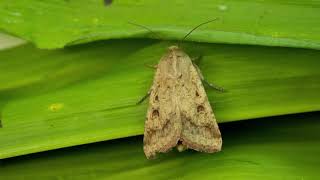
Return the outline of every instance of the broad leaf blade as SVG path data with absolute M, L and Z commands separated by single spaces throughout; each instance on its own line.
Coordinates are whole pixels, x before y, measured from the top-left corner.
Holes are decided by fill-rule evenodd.
M 228 123 L 221 125 L 224 142 L 222 153 L 208 154 L 191 151 L 185 151 L 180 153 L 175 150 L 163 155 L 158 156 L 156 160 L 147 160 L 143 154 L 141 137 L 131 138 L 75 147 L 66 149 L 42 153 L 3 160 L 0 166 L 0 178 L 8 180 L 27 179 L 108 179 L 209 179 L 286 179 L 317 179 L 319 175 L 318 170 L 320 163 L 318 156 L 320 152 L 320 135 L 318 131 L 320 127 L 320 114 L 318 113 L 289 116 L 276 117 L 265 119 L 259 119 L 252 121 L 243 121 L 235 123 Z
M 146 64 L 156 64 L 171 42 L 161 42 L 144 40 L 136 40 L 108 41 L 88 44 L 59 50 L 40 50 L 28 45 L 0 52 L 0 68 L 2 72 L 0 76 L 1 119 L 3 126 L 0 130 L 0 158 L 10 157 L 25 154 L 69 146 L 142 134 L 147 104 L 136 105 L 137 101 L 148 91 L 153 78 L 154 70 L 147 68 Z M 219 123 L 253 118 L 319 110 L 320 73 L 318 69 L 320 53 L 314 50 L 252 46 L 222 45 L 193 43 L 187 43 L 181 45 L 191 57 L 204 55 L 199 66 L 207 80 L 225 88 L 228 92 L 220 93 L 206 87 L 210 102 L 213 106 L 215 114 Z

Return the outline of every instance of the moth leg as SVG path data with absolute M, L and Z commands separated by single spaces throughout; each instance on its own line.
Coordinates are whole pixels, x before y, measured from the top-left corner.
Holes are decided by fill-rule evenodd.
M 222 92 L 226 92 L 227 91 L 223 88 L 207 81 L 202 74 L 199 68 L 196 64 L 193 64 L 196 69 L 196 70 L 199 75 L 199 76 L 204 83 L 210 87 L 218 91 Z
M 226 90 L 225 89 L 221 87 L 211 83 L 204 79 L 202 79 L 203 82 L 210 87 L 220 92 L 226 92 Z
M 149 97 L 151 93 L 151 89 L 150 89 L 145 96 L 144 96 L 135 104 L 137 105 L 141 104 L 143 102 Z
M 143 97 L 136 103 L 137 105 L 143 103 L 141 102 L 145 102 L 143 101 L 149 97 L 151 93 L 151 88 L 144 97 Z M 157 69 L 158 66 L 156 65 L 144 64 L 146 67 L 154 69 Z
M 199 64 L 202 59 L 202 57 L 204 56 L 201 55 L 191 58 L 191 60 L 193 63 L 194 64 Z
M 147 67 L 153 69 L 157 69 L 157 65 L 143 64 Z

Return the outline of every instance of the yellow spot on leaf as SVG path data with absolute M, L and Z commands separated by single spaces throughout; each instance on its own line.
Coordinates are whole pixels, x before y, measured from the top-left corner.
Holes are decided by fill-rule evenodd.
M 228 6 L 223 4 L 219 5 L 218 4 L 218 8 L 220 11 L 224 11 L 228 10 Z
M 55 112 L 59 111 L 60 110 L 64 107 L 64 104 L 60 103 L 53 103 L 55 104 L 51 104 L 48 108 L 50 111 Z

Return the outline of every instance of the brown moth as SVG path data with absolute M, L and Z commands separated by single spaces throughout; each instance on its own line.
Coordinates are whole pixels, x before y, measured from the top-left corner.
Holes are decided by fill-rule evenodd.
M 158 153 L 163 153 L 168 151 L 178 145 L 178 149 L 182 149 L 181 144 L 185 147 L 198 151 L 210 153 L 221 151 L 222 140 L 218 125 L 209 102 L 204 88 L 202 82 L 203 77 L 200 71 L 192 62 L 189 56 L 177 46 L 171 46 L 166 54 L 161 59 L 158 65 L 154 78 L 153 84 L 149 92 L 150 95 L 149 106 L 145 123 L 144 138 L 144 153 L 148 159 L 155 156 Z

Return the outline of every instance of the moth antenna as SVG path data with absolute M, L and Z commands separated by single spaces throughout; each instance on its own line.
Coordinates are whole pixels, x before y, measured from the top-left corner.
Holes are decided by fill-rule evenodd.
M 191 33 L 203 25 L 210 23 L 219 19 L 220 18 L 216 18 L 211 20 L 210 20 L 202 23 L 198 25 L 188 32 L 179 42 L 181 42 L 185 40 Z
M 156 38 L 161 39 L 160 36 L 149 28 L 145 26 L 138 24 L 130 22 L 128 22 L 129 24 L 139 27 L 143 28 L 147 30 L 153 34 Z

